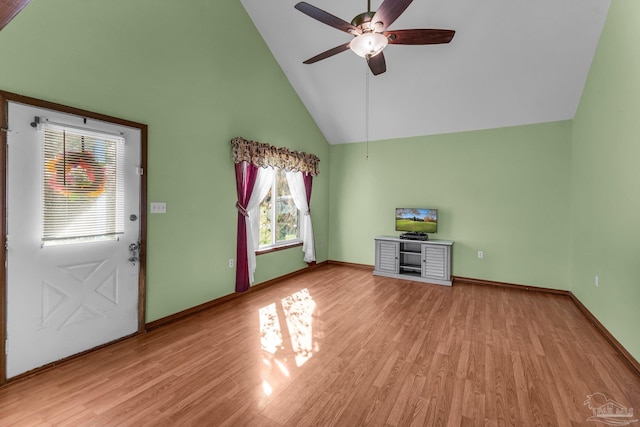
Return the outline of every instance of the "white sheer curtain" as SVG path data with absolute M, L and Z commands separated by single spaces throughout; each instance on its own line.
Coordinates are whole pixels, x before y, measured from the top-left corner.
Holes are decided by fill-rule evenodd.
M 286 175 L 290 191 L 296 206 L 299 210 L 301 214 L 300 223 L 300 237 L 303 243 L 304 261 L 308 263 L 316 260 L 315 255 L 314 238 L 310 210 L 307 201 L 306 189 L 302 172 L 286 172 Z
M 254 274 L 256 267 L 256 251 L 259 246 L 259 208 L 260 204 L 270 190 L 277 170 L 271 167 L 260 167 L 253 190 L 246 209 L 248 216 L 246 223 L 249 283 L 253 285 L 254 279 Z

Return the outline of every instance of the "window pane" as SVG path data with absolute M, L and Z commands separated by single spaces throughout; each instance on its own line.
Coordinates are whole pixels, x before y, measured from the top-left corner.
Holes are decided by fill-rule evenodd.
M 277 186 L 278 194 L 276 208 L 276 215 L 277 219 L 276 226 L 276 241 L 279 242 L 295 239 L 299 237 L 298 226 L 298 212 L 290 192 L 285 172 L 281 170 L 277 175 Z
M 113 137 L 47 127 L 44 131 L 43 198 L 43 244 L 79 242 L 93 240 L 115 239 L 116 234 L 123 233 L 123 210 L 124 194 L 122 169 L 123 155 L 123 140 Z
M 259 247 L 263 248 L 286 243 L 287 241 L 299 239 L 298 211 L 289 190 L 288 182 L 286 178 L 286 174 L 283 170 L 279 170 L 275 175 L 274 181 L 272 187 L 267 195 L 260 205 L 260 212 Z
M 260 224 L 259 231 L 260 229 L 259 240 L 259 246 L 272 245 L 272 230 L 271 226 L 272 220 L 272 191 L 271 189 L 265 198 L 261 203 L 259 208 L 260 214 Z

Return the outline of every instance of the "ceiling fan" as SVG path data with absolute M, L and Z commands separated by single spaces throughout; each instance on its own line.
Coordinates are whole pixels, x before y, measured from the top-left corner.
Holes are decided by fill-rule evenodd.
M 372 73 L 378 75 L 386 71 L 386 62 L 382 51 L 388 44 L 421 45 L 450 43 L 455 33 L 453 30 L 423 29 L 387 30 L 390 25 L 400 16 L 413 0 L 384 0 L 376 12 L 371 11 L 370 0 L 368 0 L 368 11 L 358 15 L 349 23 L 333 15 L 305 2 L 300 2 L 295 5 L 296 9 L 321 22 L 337 29 L 351 34 L 354 38 L 350 42 L 335 47 L 306 60 L 303 64 L 311 64 L 350 49 L 360 56 L 365 58 Z

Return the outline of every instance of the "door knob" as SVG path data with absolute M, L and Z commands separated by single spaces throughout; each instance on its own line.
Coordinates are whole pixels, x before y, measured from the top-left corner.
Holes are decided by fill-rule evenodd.
M 136 243 L 131 243 L 129 246 L 130 258 L 129 256 L 128 261 L 133 265 L 135 265 L 138 260 L 139 262 L 139 255 L 140 243 L 138 242 L 134 242 Z

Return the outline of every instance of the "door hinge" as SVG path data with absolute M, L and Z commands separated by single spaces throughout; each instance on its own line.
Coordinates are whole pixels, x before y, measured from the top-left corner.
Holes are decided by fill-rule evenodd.
M 9 139 L 8 134 L 12 132 L 13 131 L 7 128 L 0 127 L 0 133 L 4 133 L 7 134 L 5 141 L 6 144 L 9 145 Z
M 142 167 L 136 167 L 136 173 L 141 176 L 143 175 L 144 171 Z

